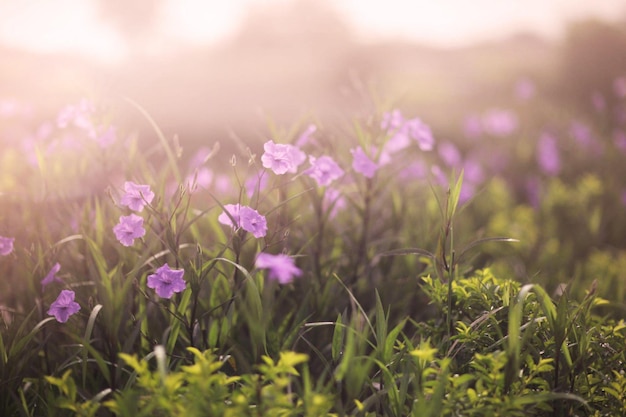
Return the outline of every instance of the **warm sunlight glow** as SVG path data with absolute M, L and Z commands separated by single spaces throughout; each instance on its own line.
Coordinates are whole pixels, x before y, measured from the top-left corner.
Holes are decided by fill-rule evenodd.
M 560 36 L 566 21 L 591 16 L 607 20 L 621 18 L 626 12 L 623 0 L 604 0 L 596 2 L 574 2 L 566 0 L 529 0 L 522 2 L 515 0 L 443 0 L 435 2 L 424 0 L 407 1 L 401 0 L 343 0 L 329 3 L 339 11 L 361 40 L 369 42 L 385 38 L 410 40 L 445 47 L 465 46 L 472 43 L 521 31 L 528 31 L 552 38 Z M 78 52 L 103 62 L 116 63 L 129 54 L 128 41 L 111 26 L 102 21 L 97 13 L 96 2 L 87 0 L 22 0 L 0 2 L 0 43 L 41 52 Z M 233 0 L 226 2 L 209 2 L 201 0 L 162 0 L 157 23 L 150 33 L 145 49 L 163 50 L 180 43 L 213 44 L 227 38 L 237 30 L 249 6 L 262 7 L 284 7 L 290 0 Z
M 116 63 L 125 57 L 126 51 L 123 40 L 113 29 L 106 26 L 97 19 L 93 3 L 89 1 L 71 0 L 60 0 L 52 2 L 41 0 L 24 0 L 12 2 L 0 2 L 0 43 L 43 53 L 70 52 L 77 52 L 95 59 L 104 63 Z

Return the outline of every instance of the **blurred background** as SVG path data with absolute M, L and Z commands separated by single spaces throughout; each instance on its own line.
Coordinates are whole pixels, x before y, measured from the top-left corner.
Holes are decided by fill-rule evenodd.
M 178 134 L 183 142 L 195 144 L 226 140 L 230 131 L 257 139 L 270 120 L 279 125 L 290 125 L 305 120 L 323 124 L 342 122 L 352 117 L 398 106 L 446 133 L 459 126 L 464 114 L 488 106 L 506 106 L 526 81 L 552 100 L 588 105 L 591 90 L 610 91 L 612 81 L 626 69 L 626 3 L 622 0 L 579 1 L 563 0 L 473 0 L 412 1 L 236 0 L 225 2 L 194 0 L 23 0 L 0 2 L 0 113 L 37 112 L 40 117 L 54 117 L 62 106 L 85 98 L 112 103 L 122 115 L 121 123 L 136 124 L 142 119 L 134 108 L 119 104 L 125 96 L 141 104 L 168 135 Z

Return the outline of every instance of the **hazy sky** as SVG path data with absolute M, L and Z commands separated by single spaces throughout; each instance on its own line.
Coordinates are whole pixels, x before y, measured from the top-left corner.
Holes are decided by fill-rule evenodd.
M 528 30 L 554 38 L 560 36 L 566 21 L 591 16 L 609 20 L 626 17 L 626 1 L 620 0 L 392 0 L 317 0 L 330 2 L 343 14 L 361 40 L 370 41 L 386 37 L 411 39 L 442 46 L 458 46 L 523 30 Z M 0 43 L 41 51 L 78 51 L 99 59 L 114 61 L 124 58 L 126 52 L 124 39 L 112 28 L 99 20 L 95 3 L 89 0 L 1 0 L 0 5 Z M 160 16 L 158 33 L 154 33 L 155 44 L 166 45 L 170 42 L 186 41 L 199 43 L 216 42 L 234 32 L 248 5 L 265 6 L 279 6 L 294 0 L 164 0 L 164 7 Z

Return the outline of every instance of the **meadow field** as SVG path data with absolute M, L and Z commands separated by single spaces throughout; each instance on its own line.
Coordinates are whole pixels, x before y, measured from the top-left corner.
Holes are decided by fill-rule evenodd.
M 60 106 L 52 115 L 36 112 L 38 102 L 1 101 L 0 116 L 0 416 L 20 416 L 597 416 L 626 416 L 626 67 L 618 62 L 611 73 L 585 72 L 580 54 L 562 62 L 579 63 L 569 79 L 557 84 L 546 74 L 522 73 L 498 80 L 499 94 L 471 104 L 467 95 L 446 114 L 424 115 L 411 97 L 396 108 L 373 97 L 368 105 L 328 123 L 312 117 L 269 124 L 253 136 L 234 134 L 226 140 L 190 142 L 165 130 L 142 103 L 125 97 L 106 102 L 87 97 Z M 149 127 L 138 129 L 122 113 Z

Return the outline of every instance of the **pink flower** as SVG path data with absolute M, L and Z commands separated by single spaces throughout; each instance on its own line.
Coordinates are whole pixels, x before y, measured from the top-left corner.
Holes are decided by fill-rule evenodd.
M 360 173 L 368 178 L 372 178 L 375 174 L 379 167 L 375 162 L 370 159 L 364 151 L 362 147 L 358 147 L 350 150 L 353 156 L 352 166 L 355 171 Z
M 80 305 L 74 301 L 75 295 L 74 291 L 68 290 L 62 290 L 56 300 L 51 304 L 47 314 L 55 317 L 57 321 L 63 323 L 67 322 L 68 318 L 72 315 L 76 313 L 80 310 Z
M 16 238 L 4 237 L 0 236 L 0 255 L 4 256 L 8 255 L 13 251 L 14 247 L 14 239 Z
M 264 149 L 265 151 L 261 158 L 264 167 L 270 169 L 277 175 L 282 175 L 288 172 L 291 173 L 296 173 L 298 168 L 306 159 L 306 155 L 298 148 L 292 145 L 286 144 L 276 144 L 270 140 L 264 144 Z
M 51 269 L 41 282 L 43 288 L 53 282 L 57 282 L 62 283 L 62 280 L 57 277 L 56 275 L 59 271 L 61 267 L 60 263 L 57 262 Z
M 294 277 L 302 275 L 302 271 L 298 268 L 295 265 L 294 259 L 284 254 L 273 255 L 265 253 L 260 253 L 257 257 L 255 264 L 255 267 L 259 269 L 269 269 L 268 278 L 277 280 L 281 284 L 291 283 Z
M 344 172 L 331 157 L 327 156 L 316 158 L 312 156 L 309 156 L 309 163 L 312 165 L 304 173 L 316 180 L 319 186 L 327 186 L 344 175 Z
M 162 298 L 170 299 L 174 293 L 178 293 L 184 291 L 186 287 L 186 283 L 183 277 L 184 273 L 183 269 L 176 270 L 170 268 L 168 264 L 165 264 L 158 268 L 155 273 L 148 276 L 147 279 L 147 286 L 155 290 L 158 296 Z
M 154 198 L 154 193 L 150 189 L 150 185 L 142 185 L 127 181 L 124 184 L 125 193 L 120 200 L 120 204 L 124 206 L 128 206 L 131 210 L 139 212 L 143 211 L 144 206 L 151 203 Z
M 144 219 L 136 214 L 132 214 L 128 216 L 122 216 L 119 218 L 119 222 L 113 229 L 117 239 L 124 246 L 132 246 L 134 242 L 134 239 L 139 238 L 144 236 L 146 232 L 143 226 Z

